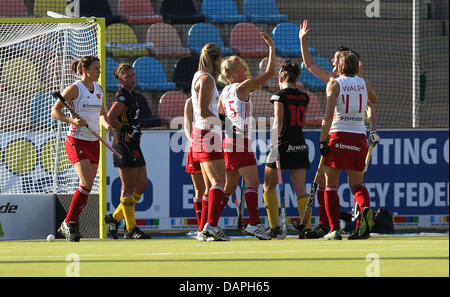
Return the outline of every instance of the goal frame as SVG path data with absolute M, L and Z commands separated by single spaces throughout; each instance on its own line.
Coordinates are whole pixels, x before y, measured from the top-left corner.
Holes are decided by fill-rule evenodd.
M 31 23 L 94 23 L 98 25 L 97 36 L 98 57 L 101 62 L 101 73 L 99 79 L 99 85 L 101 85 L 106 94 L 106 52 L 105 41 L 106 29 L 105 18 L 90 17 L 88 18 L 0 18 L 0 23 L 23 23 L 21 24 Z M 104 146 L 100 146 L 99 173 L 99 235 L 100 239 L 106 239 L 106 225 L 103 218 L 106 213 L 106 203 L 107 199 L 106 186 L 107 175 L 106 153 L 106 149 Z M 100 137 L 105 138 L 106 134 L 106 130 L 100 124 Z M 106 96 L 103 96 L 103 105 L 106 106 Z

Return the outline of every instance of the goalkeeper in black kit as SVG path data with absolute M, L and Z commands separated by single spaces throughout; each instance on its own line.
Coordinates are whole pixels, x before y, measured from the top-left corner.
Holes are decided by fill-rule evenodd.
M 122 185 L 122 191 L 119 205 L 114 213 L 105 216 L 108 233 L 116 240 L 120 220 L 125 219 L 126 227 L 124 239 L 150 239 L 151 236 L 143 232 L 136 226 L 135 213 L 135 206 L 141 198 L 148 186 L 146 164 L 140 146 L 140 138 L 142 134 L 137 120 L 139 112 L 139 108 L 137 104 L 137 94 L 133 90 L 136 85 L 136 76 L 133 68 L 130 64 L 122 63 L 115 70 L 114 77 L 120 81 L 120 88 L 116 94 L 113 105 L 107 115 L 112 125 L 117 131 L 119 138 L 119 142 L 114 148 L 120 152 L 123 157 L 121 159 L 114 156 L 114 166 L 119 168 Z

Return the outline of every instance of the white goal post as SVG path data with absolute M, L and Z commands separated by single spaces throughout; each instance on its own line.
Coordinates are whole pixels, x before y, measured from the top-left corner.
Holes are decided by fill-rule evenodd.
M 13 194 L 19 196 L 30 194 L 72 194 L 78 186 L 79 180 L 65 153 L 64 140 L 69 125 L 52 119 L 50 113 L 55 100 L 50 94 L 56 91 L 60 92 L 80 78 L 69 68 L 72 62 L 86 55 L 94 55 L 101 59 L 101 75 L 99 83 L 106 91 L 105 66 L 105 18 L 0 18 L 0 169 L 0 194 Z M 106 238 L 106 229 L 102 218 L 106 210 L 106 155 L 105 148 L 101 146 L 99 170 L 92 193 L 99 194 L 99 216 L 100 238 Z M 102 127 L 100 136 L 105 137 L 105 131 Z

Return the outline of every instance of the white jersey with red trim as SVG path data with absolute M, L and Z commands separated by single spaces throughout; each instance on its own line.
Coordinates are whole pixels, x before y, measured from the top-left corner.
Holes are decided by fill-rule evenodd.
M 214 115 L 218 117 L 219 111 L 218 113 L 218 108 L 219 94 L 214 78 L 210 73 L 204 73 L 197 70 L 193 77 L 191 88 L 192 101 L 193 109 L 194 127 L 203 130 L 212 130 L 211 127 L 207 127 L 206 119 L 202 118 L 200 114 L 199 103 L 198 99 L 199 95 L 195 90 L 195 85 L 198 80 L 202 75 L 206 74 L 210 76 L 214 81 L 214 88 L 212 93 L 210 102 L 209 109 Z M 217 129 L 221 131 L 221 126 Z
M 251 128 L 252 103 L 250 97 L 247 101 L 243 101 L 238 98 L 237 92 L 237 88 L 240 83 L 234 83 L 224 87 L 220 96 L 222 105 L 224 109 L 226 115 L 231 121 L 233 126 L 236 127 L 236 133 L 245 137 L 248 138 Z
M 78 89 L 78 97 L 70 102 L 72 109 L 79 114 L 81 118 L 85 120 L 90 128 L 98 133 L 100 132 L 99 121 L 100 112 L 102 108 L 103 102 L 103 93 L 100 87 L 97 82 L 93 82 L 94 88 L 93 92 L 90 92 L 86 87 L 82 81 L 75 82 Z M 91 141 L 95 141 L 98 139 L 85 127 L 78 127 L 74 125 L 70 125 L 67 135 L 76 138 Z
M 364 121 L 364 116 L 368 100 L 368 95 L 366 85 L 364 79 L 357 76 L 351 77 L 341 76 L 336 79 L 340 86 L 340 93 L 337 99 L 335 110 L 331 127 L 330 129 L 330 133 L 335 132 L 348 132 L 362 134 L 366 134 L 366 127 Z

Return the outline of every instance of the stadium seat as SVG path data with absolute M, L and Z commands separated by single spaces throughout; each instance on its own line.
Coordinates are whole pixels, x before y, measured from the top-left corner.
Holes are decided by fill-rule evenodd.
M 176 24 L 191 24 L 195 23 L 204 22 L 205 18 L 202 14 L 198 13 L 196 8 L 192 0 L 162 0 L 160 8 L 160 13 L 163 18 L 165 23 Z
M 61 78 L 66 82 L 73 82 L 79 79 L 79 76 L 73 72 L 71 68 L 71 64 L 73 61 L 69 59 L 63 59 L 62 52 L 51 57 L 47 65 L 46 78 L 47 78 L 46 82 L 48 89 L 53 90 L 57 90 L 61 88 Z M 64 60 L 64 69 L 62 66 L 63 61 Z
M 48 17 L 47 15 L 47 11 L 52 11 L 65 15 L 66 13 L 66 1 L 64 0 L 35 0 L 34 3 L 33 8 L 33 12 L 34 16 L 39 17 Z
M 0 10 L 0 17 L 28 17 L 30 16 L 26 7 L 24 3 L 24 0 L 3 0 L 1 1 Z
M 199 61 L 199 56 L 191 56 L 189 57 L 183 57 L 177 61 L 174 67 L 173 77 L 173 81 L 174 81 L 177 87 L 183 89 L 183 91 L 190 91 L 193 76 L 198 69 Z
M 269 92 L 264 90 L 254 90 L 250 95 L 250 99 L 252 100 L 253 112 L 253 117 L 257 119 L 259 117 L 264 117 L 268 119 L 274 115 L 273 109 L 273 105 L 270 103 L 270 99 L 272 95 L 273 94 Z
M 268 47 L 265 42 L 260 35 L 260 30 L 254 24 L 250 23 L 240 23 L 235 25 L 230 34 L 230 46 L 233 50 L 235 54 L 245 58 L 249 57 L 250 58 L 261 57 L 268 56 L 269 52 Z
M 139 57 L 148 55 L 148 50 L 151 49 L 151 44 L 145 43 L 139 43 L 136 35 L 133 29 L 129 25 L 117 23 L 109 25 L 106 29 L 106 48 L 108 53 L 112 54 L 113 57 Z
M 155 13 L 151 4 L 150 0 L 119 0 L 118 7 L 118 13 L 123 19 L 127 20 L 128 24 L 150 24 L 161 23 L 163 20 L 162 16 Z
M 221 1 L 213 0 L 203 0 L 202 7 L 202 13 L 207 21 L 211 21 L 213 23 L 235 23 L 246 22 L 247 18 L 245 15 L 237 13 L 239 12 L 233 0 L 219 0 Z
M 51 124 L 55 128 L 57 124 L 57 119 L 52 119 L 51 114 L 51 110 L 56 100 L 53 97 L 50 92 L 39 92 L 33 97 L 33 102 L 30 106 L 30 119 L 32 124 L 35 129 L 42 129 Z
M 184 110 L 185 102 L 188 98 L 188 96 L 182 92 L 178 91 L 170 91 L 163 94 L 160 99 L 159 104 L 158 113 L 162 123 L 168 125 L 173 118 L 178 117 L 184 117 Z
M 78 0 L 78 3 L 75 1 L 67 5 L 69 10 L 68 15 L 75 17 L 89 17 L 93 16 L 98 17 L 104 17 L 106 25 L 115 23 L 119 23 L 122 21 L 120 15 L 114 15 L 107 0 Z M 77 12 L 73 11 L 77 3 L 79 6 L 79 13 L 75 13 Z
M 150 26 L 146 34 L 146 42 L 153 42 L 153 52 L 156 57 L 172 57 L 176 58 L 190 55 L 190 50 L 182 45 L 181 39 L 176 30 L 172 25 L 164 23 L 158 23 Z
M 278 73 L 284 60 L 283 58 L 277 56 L 276 61 L 276 74 L 265 83 L 264 85 L 270 92 L 274 92 L 279 90 Z M 263 73 L 266 70 L 268 61 L 268 57 L 265 57 L 260 61 L 259 66 L 259 74 Z
M 248 20 L 254 23 L 258 23 L 277 24 L 283 22 L 288 22 L 288 16 L 284 14 L 280 14 L 275 2 L 275 0 L 244 0 L 243 7 L 243 13 L 247 16 Z
M 306 91 L 310 99 L 307 109 L 305 120 L 305 126 L 320 126 L 322 121 L 323 116 L 323 112 L 319 101 L 317 97 L 314 93 L 310 91 Z
M 13 91 L 20 93 L 27 92 L 35 92 L 44 86 L 40 83 L 40 77 L 38 73 L 36 65 L 32 61 L 22 57 L 16 57 L 18 58 L 13 58 L 5 62 L 2 66 L 2 71 L 0 79 L 7 89 Z
M 110 57 L 106 57 L 106 75 L 105 73 L 106 79 L 106 91 L 109 92 L 115 92 L 118 90 L 119 86 L 119 82 L 114 76 L 114 72 L 116 68 L 119 64 L 117 61 Z
M 283 57 L 299 57 L 301 54 L 301 48 L 299 38 L 298 36 L 299 32 L 299 26 L 295 24 L 286 22 L 278 24 L 273 30 L 272 33 L 272 37 L 275 44 L 275 48 L 277 53 Z
M 309 71 L 302 62 L 301 66 L 301 70 L 300 81 L 304 83 L 304 84 L 309 90 L 314 92 L 317 91 L 326 91 L 326 83 L 322 81 Z M 310 51 L 314 60 L 314 63 L 318 65 L 322 68 L 331 73 L 333 68 L 331 63 L 326 59 L 322 57 L 316 55 L 316 50 L 311 48 L 310 47 Z
M 176 86 L 174 82 L 170 82 L 168 81 L 162 65 L 158 60 L 152 57 L 140 57 L 134 61 L 133 66 L 135 70 L 137 81 L 137 87 L 144 91 L 165 91 L 176 90 Z
M 220 34 L 217 28 L 213 24 L 207 23 L 199 23 L 193 25 L 188 32 L 187 43 L 188 48 L 194 53 L 200 55 L 202 47 L 208 43 L 213 43 L 217 45 L 221 48 L 221 52 L 222 56 L 229 55 L 233 54 L 230 48 L 224 46 L 224 44 Z

